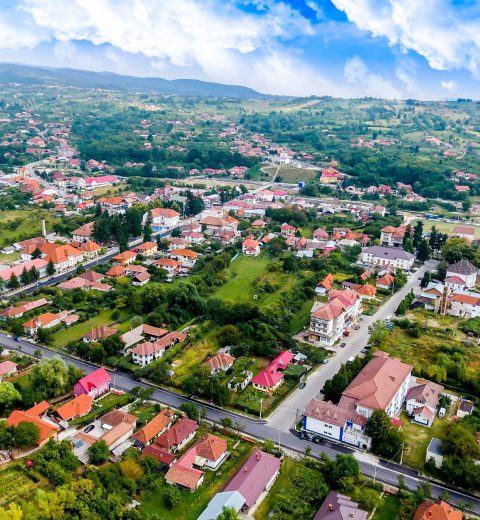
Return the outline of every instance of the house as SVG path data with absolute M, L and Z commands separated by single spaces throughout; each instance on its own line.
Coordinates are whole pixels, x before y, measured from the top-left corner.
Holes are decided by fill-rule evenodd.
M 169 252 L 170 257 L 180 262 L 183 268 L 190 268 L 194 266 L 198 257 L 198 253 L 195 252 L 188 249 L 175 249 Z
M 166 228 L 169 229 L 173 228 L 179 225 L 180 219 L 180 214 L 176 211 L 171 209 L 165 208 L 155 208 L 148 212 L 143 215 L 143 224 L 145 225 L 150 212 L 152 219 L 152 231 L 157 232 L 163 230 Z
M 135 251 L 145 257 L 150 257 L 154 256 L 157 251 L 157 244 L 153 242 L 144 242 L 144 243 L 140 245 L 135 248 Z
M 208 469 L 215 470 L 225 461 L 229 454 L 227 450 L 227 441 L 220 437 L 207 433 L 200 438 L 192 448 L 195 449 L 196 457 L 194 464 L 199 467 Z
M 244 498 L 238 491 L 226 491 L 224 492 L 219 492 L 212 498 L 207 507 L 198 518 L 198 520 L 216 520 L 221 515 L 224 508 L 234 509 L 238 514 L 245 502 Z
M 141 273 L 135 274 L 132 278 L 132 285 L 137 286 L 141 286 L 145 285 L 150 281 L 151 277 L 151 275 L 147 272 L 143 272 Z
M 218 352 L 208 359 L 207 363 L 211 371 L 211 374 L 214 375 L 221 372 L 221 371 L 225 372 L 229 370 L 235 361 L 236 358 L 226 353 L 222 352 Z
M 54 313 L 48 312 L 35 317 L 22 324 L 24 331 L 32 336 L 41 328 L 47 329 L 62 324 L 69 325 L 79 320 L 79 315 L 72 314 L 68 311 L 62 311 L 58 313 Z
M 131 347 L 136 344 L 143 341 L 154 341 L 168 334 L 168 330 L 166 329 L 156 327 L 146 324 L 142 324 L 127 332 L 122 335 L 121 339 L 125 345 L 125 352 Z
M 351 500 L 351 498 L 334 491 L 330 491 L 322 504 L 315 517 L 314 520 L 367 520 L 369 513 L 359 508 L 359 504 Z
M 443 296 L 446 296 L 446 292 L 445 287 L 442 283 L 438 282 L 431 281 L 417 296 L 417 300 L 423 304 L 425 309 L 437 312 L 439 311 L 440 306 Z
M 103 175 L 105 176 L 91 177 L 86 177 L 85 182 L 86 186 L 91 189 L 99 187 L 108 186 L 112 184 L 118 183 L 120 180 L 118 176 L 112 175 Z M 91 168 L 96 167 L 100 169 L 103 169 L 103 164 L 99 163 L 96 160 L 91 163 L 91 159 L 87 164 L 87 166 L 90 162 Z
M 477 281 L 478 270 L 472 263 L 467 260 L 461 260 L 448 266 L 446 271 L 445 286 L 452 290 L 465 289 L 470 289 L 475 288 Z
M 315 302 L 310 313 L 310 317 L 309 338 L 312 342 L 331 347 L 339 340 L 347 329 L 356 323 L 361 312 L 361 298 L 359 294 L 352 290 L 346 290 L 344 291 L 330 291 L 330 296 L 327 302 Z
M 204 476 L 204 472 L 193 467 L 195 462 L 196 454 L 195 449 L 193 448 L 184 453 L 173 466 L 170 467 L 165 476 L 166 483 L 171 485 L 174 484 L 187 489 L 191 492 L 195 491 L 203 482 Z
M 135 433 L 132 437 L 135 441 L 135 445 L 142 448 L 150 444 L 160 435 L 168 430 L 175 418 L 175 414 L 172 410 L 165 408 L 159 413 L 149 422 L 142 428 Z
M 321 228 L 318 228 L 313 231 L 313 239 L 320 240 L 328 240 L 329 236 L 327 232 Z
M 467 193 L 470 191 L 470 187 L 467 185 L 456 185 L 455 188 L 456 191 L 460 193 Z
M 130 352 L 132 356 L 132 361 L 137 364 L 143 367 L 149 364 L 153 361 L 162 357 L 165 351 L 165 346 L 160 345 L 158 341 L 152 342 L 146 341 L 140 344 L 133 348 Z
M 391 266 L 395 269 L 401 269 L 405 271 L 410 271 L 414 264 L 415 256 L 411 253 L 405 251 L 399 247 L 370 246 L 363 249 L 361 255 L 361 260 L 364 264 L 379 267 Z
M 125 251 L 113 257 L 113 261 L 114 261 L 123 266 L 129 265 L 130 264 L 134 262 L 138 254 L 132 251 Z
M 62 244 L 44 243 L 39 248 L 44 255 L 43 259 L 48 263 L 50 261 L 54 264 L 56 272 L 60 272 L 74 267 L 83 262 L 84 258 L 84 253 L 68 244 Z
M 189 231 L 185 232 L 183 232 L 182 235 L 185 240 L 191 244 L 199 245 L 205 242 L 205 238 L 203 234 L 199 232 Z
M 117 280 L 126 276 L 126 271 L 124 266 L 120 265 L 115 265 L 110 268 L 105 274 L 106 277 L 115 280 Z
M 38 258 L 28 261 L 22 262 L 11 267 L 0 270 L 0 278 L 4 283 L 8 283 L 8 282 L 14 274 L 18 279 L 24 271 L 29 271 L 34 267 L 38 272 L 40 279 L 47 276 L 47 271 L 48 261 L 42 258 Z
M 474 241 L 475 229 L 471 227 L 461 226 L 454 226 L 452 233 L 455 237 L 464 238 L 470 242 Z
M 5 360 L 7 361 L 0 362 L 0 382 L 4 379 L 2 378 L 8 377 L 16 373 L 18 369 L 18 365 L 10 360 Z
M 74 386 L 74 397 L 82 394 L 86 394 L 94 398 L 96 398 L 102 394 L 110 390 L 111 378 L 107 371 L 102 367 L 81 378 Z
M 260 252 L 260 244 L 258 240 L 248 238 L 243 241 L 242 246 L 242 254 L 243 254 L 247 256 L 258 256 Z
M 223 492 L 238 492 L 245 500 L 241 511 L 248 512 L 248 516 L 253 516 L 253 512 L 261 502 L 274 483 L 279 473 L 282 461 L 276 457 L 256 449 L 255 450 L 226 486 Z
M 462 512 L 455 509 L 447 503 L 440 499 L 436 501 L 427 500 L 420 504 L 414 514 L 413 520 L 462 520 L 463 516 Z
M 324 279 L 320 281 L 315 289 L 315 293 L 322 295 L 327 294 L 331 289 L 333 285 L 334 280 L 333 275 L 329 273 L 329 274 L 326 275 Z
M 112 286 L 107 284 L 94 281 L 89 277 L 84 276 L 90 274 L 89 272 L 83 274 L 61 283 L 57 285 L 57 288 L 64 290 L 71 290 L 78 289 L 87 290 L 91 289 L 93 290 L 97 290 L 101 292 L 107 292 L 112 290 Z M 100 279 L 103 279 L 103 276 L 100 276 Z
M 57 439 L 58 427 L 53 424 L 53 422 L 48 422 L 41 417 L 46 412 L 50 405 L 45 401 L 40 403 L 25 411 L 15 410 L 12 412 L 6 420 L 6 424 L 11 427 L 18 427 L 21 422 L 26 422 L 35 424 L 39 430 L 39 437 L 36 443 L 37 446 L 41 446 L 47 442 L 50 438 Z
M 181 266 L 181 262 L 170 258 L 162 258 L 153 262 L 158 268 L 166 270 L 168 274 L 172 277 L 178 274 L 180 270 Z
M 269 394 L 272 394 L 283 382 L 284 376 L 283 372 L 292 361 L 294 356 L 288 351 L 283 351 L 270 363 L 268 367 L 260 371 L 256 376 L 251 379 L 251 383 L 254 388 Z
M 387 273 L 385 275 L 381 277 L 376 280 L 376 287 L 379 289 L 390 290 L 393 286 L 395 280 L 393 276 L 391 274 Z
M 435 383 L 416 377 L 411 377 L 410 388 L 406 396 L 406 410 L 414 422 L 430 427 L 433 422 L 440 397 L 444 387 Z
M 365 434 L 365 425 L 374 410 L 384 410 L 390 418 L 399 415 L 409 389 L 412 366 L 406 364 L 395 358 L 390 358 L 385 352 L 375 351 L 371 359 L 347 387 L 343 392 L 338 405 L 316 399 L 312 399 L 307 405 L 304 412 L 304 430 L 312 432 L 323 437 L 332 439 L 362 448 L 371 448 L 371 438 Z
M 359 284 L 355 284 L 352 286 L 352 290 L 353 290 L 358 294 L 359 294 L 361 299 L 371 299 L 376 297 L 376 295 L 377 289 L 372 285 L 367 283 L 363 285 Z
M 267 224 L 264 220 L 260 219 L 255 219 L 251 224 L 251 228 L 254 229 L 263 229 L 265 228 Z
M 178 421 L 167 431 L 158 437 L 155 442 L 159 446 L 173 453 L 180 450 L 188 444 L 193 438 L 198 427 L 198 423 L 186 417 L 183 417 Z
M 385 247 L 397 247 L 402 248 L 403 244 L 404 237 L 407 229 L 406 226 L 401 226 L 396 228 L 392 226 L 388 226 L 381 229 L 381 234 L 380 239 L 381 245 Z
M 433 459 L 434 463 L 437 468 L 441 468 L 444 458 L 442 447 L 442 442 L 439 438 L 432 437 L 427 448 L 426 457 L 426 462 Z
M 471 318 L 480 317 L 480 294 L 471 292 L 470 293 L 464 292 L 466 293 L 455 293 L 449 296 L 450 307 L 448 310 L 448 314 L 459 317 L 470 319 Z
M 93 401 L 93 397 L 87 394 L 80 394 L 61 406 L 55 410 L 55 414 L 59 416 L 60 419 L 64 421 L 68 421 L 84 416 L 92 410 Z
M 459 417 L 462 418 L 468 415 L 471 415 L 473 411 L 474 407 L 473 403 L 467 399 L 461 398 L 459 402 L 456 414 L 458 418 Z
M 130 201 L 123 197 L 115 196 L 110 197 L 102 197 L 97 200 L 97 203 L 100 204 L 101 208 L 111 215 L 114 214 L 123 214 L 131 205 L 131 201 Z
M 161 465 L 161 466 L 172 467 L 177 460 L 174 454 L 170 453 L 164 449 L 155 444 L 151 444 L 144 447 L 142 451 L 142 457 L 150 456 L 156 459 Z
M 88 241 L 93 237 L 94 222 L 90 222 L 81 226 L 72 232 L 72 240 L 76 242 L 83 243 Z
M 114 326 L 103 325 L 103 326 L 96 327 L 92 329 L 87 333 L 83 337 L 83 341 L 86 343 L 94 342 L 110 337 L 114 335 L 118 332 L 118 329 Z
M 295 236 L 297 229 L 293 226 L 292 226 L 287 223 L 283 223 L 280 228 L 281 235 L 285 237 L 286 238 Z
M 0 313 L 0 317 L 4 319 L 13 319 L 22 317 L 25 313 L 33 310 L 42 306 L 49 304 L 49 302 L 44 298 L 40 298 L 29 302 L 22 302 L 15 306 L 10 306 L 5 309 Z
M 90 240 L 89 240 L 81 244 L 78 248 L 78 250 L 82 252 L 85 258 L 90 259 L 92 259 L 96 257 L 100 254 L 101 249 L 102 249 L 100 245 Z

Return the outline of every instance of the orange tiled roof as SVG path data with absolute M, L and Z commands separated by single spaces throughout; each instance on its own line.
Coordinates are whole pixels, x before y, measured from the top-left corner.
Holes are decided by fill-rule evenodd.
M 91 410 L 93 401 L 93 397 L 86 394 L 81 394 L 63 405 L 56 410 L 56 411 L 61 418 L 66 421 L 73 419 L 75 417 L 80 417 L 86 414 Z
M 173 420 L 174 416 L 174 412 L 168 409 L 164 409 L 158 414 L 148 423 L 141 429 L 134 434 L 132 438 L 139 441 L 144 445 L 151 441 L 154 437 L 158 435 L 170 425 Z
M 191 258 L 195 258 L 199 255 L 195 252 L 187 249 L 177 249 L 172 251 L 171 250 L 170 254 L 176 256 L 181 256 Z

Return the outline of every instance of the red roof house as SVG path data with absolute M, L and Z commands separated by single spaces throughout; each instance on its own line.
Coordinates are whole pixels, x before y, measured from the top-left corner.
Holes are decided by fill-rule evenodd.
M 104 368 L 101 368 L 81 378 L 74 386 L 74 395 L 78 396 L 82 394 L 86 394 L 94 398 L 109 390 L 111 381 L 111 377 Z

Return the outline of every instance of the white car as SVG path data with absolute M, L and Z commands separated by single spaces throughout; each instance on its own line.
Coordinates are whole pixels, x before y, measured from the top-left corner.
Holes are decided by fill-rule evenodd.
M 392 315 L 390 315 L 385 318 L 385 322 L 390 322 L 392 319 Z
M 439 418 L 443 418 L 444 417 L 446 413 L 446 409 L 442 407 L 441 407 L 438 412 L 438 416 Z

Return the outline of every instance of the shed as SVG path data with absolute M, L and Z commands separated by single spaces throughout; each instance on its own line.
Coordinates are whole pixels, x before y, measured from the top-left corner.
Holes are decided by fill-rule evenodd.
M 427 448 L 426 457 L 426 461 L 433 459 L 437 468 L 441 468 L 443 461 L 442 442 L 440 439 L 433 437 L 430 442 Z

